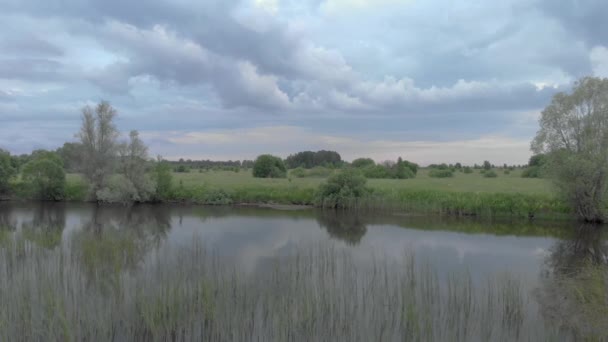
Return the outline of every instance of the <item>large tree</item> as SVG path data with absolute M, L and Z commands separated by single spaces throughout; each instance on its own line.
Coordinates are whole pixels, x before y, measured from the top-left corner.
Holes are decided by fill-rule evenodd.
M 118 145 L 117 141 L 119 133 L 113 121 L 117 113 L 115 109 L 107 101 L 102 101 L 94 108 L 87 106 L 82 109 L 82 126 L 79 135 L 78 135 L 82 144 L 81 165 L 81 170 L 84 176 L 90 184 L 90 193 L 93 200 L 97 200 L 97 193 L 106 186 L 109 179 L 114 171 Z
M 587 77 L 577 81 L 571 93 L 559 93 L 554 96 L 550 105 L 543 110 L 540 120 L 540 129 L 532 143 L 532 151 L 547 154 L 548 169 L 564 197 L 578 217 L 585 221 L 602 222 L 606 220 L 606 210 L 608 190 L 608 79 Z
M 11 162 L 11 157 L 9 152 L 0 149 L 0 194 L 8 192 L 9 188 L 9 183 L 10 179 L 16 175 L 17 171 L 13 166 Z

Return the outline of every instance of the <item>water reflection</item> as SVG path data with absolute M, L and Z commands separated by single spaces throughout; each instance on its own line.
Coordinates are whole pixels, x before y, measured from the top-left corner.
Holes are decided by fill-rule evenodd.
M 326 230 L 330 237 L 344 241 L 350 245 L 358 245 L 367 231 L 366 225 L 360 215 L 356 213 L 349 213 L 342 211 L 325 210 L 317 212 L 316 219 L 320 227 Z
M 66 208 L 64 204 L 37 203 L 32 210 L 31 220 L 27 220 L 23 222 L 21 227 L 24 238 L 29 241 L 45 249 L 53 249 L 60 245 L 62 241 L 62 235 L 66 225 Z
M 608 338 L 608 240 L 604 227 L 587 225 L 582 225 L 574 229 L 570 239 L 561 240 L 556 242 L 547 255 L 541 277 L 541 285 L 536 293 L 540 306 L 542 315 L 550 322 L 558 326 L 562 332 L 571 336 L 576 340 L 604 340 Z
M 93 206 L 89 220 L 85 219 L 80 228 L 71 235 L 71 251 L 81 264 L 90 284 L 100 286 L 102 290 L 111 286 L 118 287 L 120 275 L 124 272 L 135 272 L 150 252 L 161 244 L 171 227 L 170 212 L 166 207 L 156 206 L 117 207 L 113 206 Z

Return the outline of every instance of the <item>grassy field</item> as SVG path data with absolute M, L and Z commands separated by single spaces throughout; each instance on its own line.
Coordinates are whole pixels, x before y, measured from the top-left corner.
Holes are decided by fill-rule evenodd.
M 517 170 L 508 175 L 503 174 L 502 170 L 495 170 L 499 176 L 495 178 L 485 178 L 478 172 L 467 174 L 457 172 L 453 178 L 429 178 L 427 169 L 421 169 L 415 179 L 368 179 L 368 185 L 372 188 L 385 190 L 390 189 L 406 189 L 416 191 L 428 190 L 437 191 L 464 192 L 505 193 L 515 193 L 535 195 L 545 195 L 549 196 L 553 194 L 550 182 L 544 179 L 521 178 L 521 170 Z M 316 188 L 325 178 L 301 178 L 281 179 L 266 179 L 254 178 L 249 171 L 242 171 L 237 173 L 228 171 L 207 171 L 209 172 L 174 173 L 174 182 L 182 182 L 183 186 L 187 187 L 205 184 L 226 189 L 233 189 L 246 186 L 285 187 L 291 186 Z
M 428 170 L 422 168 L 415 179 L 369 179 L 367 185 L 371 190 L 371 194 L 353 205 L 356 210 L 395 210 L 445 214 L 461 216 L 493 216 L 562 218 L 568 213 L 563 204 L 554 194 L 549 180 L 521 178 L 521 170 L 514 171 L 507 175 L 500 169 L 496 170 L 498 178 L 485 178 L 478 170 L 471 174 L 456 172 L 453 178 L 432 178 L 428 176 Z M 262 203 L 308 205 L 315 204 L 315 194 L 318 187 L 326 179 L 309 177 L 303 178 L 290 177 L 283 179 L 266 179 L 254 178 L 250 171 L 206 171 L 200 172 L 196 171 L 188 173 L 173 173 L 173 189 L 170 201 L 218 205 L 242 203 Z M 68 176 L 68 186 L 75 195 L 69 199 L 79 200 L 82 193 L 82 185 L 78 187 L 80 176 L 72 174 Z

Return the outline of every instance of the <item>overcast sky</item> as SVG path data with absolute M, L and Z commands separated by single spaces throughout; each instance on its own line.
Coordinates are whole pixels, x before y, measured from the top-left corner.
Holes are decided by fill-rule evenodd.
M 537 130 L 539 113 L 555 92 L 567 90 L 578 77 L 589 75 L 608 77 L 608 0 L 512 0 L 498 1 L 464 0 L 105 0 L 0 0 L 0 147 L 18 154 L 41 148 L 53 149 L 74 138 L 80 123 L 80 108 L 106 98 L 119 110 L 118 125 L 122 132 L 138 129 L 154 155 L 161 154 L 167 158 L 252 159 L 263 152 L 283 156 L 302 150 L 330 149 L 339 151 L 346 160 L 365 155 L 380 161 L 400 157 L 424 164 L 435 162 L 464 162 L 525 163 L 530 154 L 529 143 Z

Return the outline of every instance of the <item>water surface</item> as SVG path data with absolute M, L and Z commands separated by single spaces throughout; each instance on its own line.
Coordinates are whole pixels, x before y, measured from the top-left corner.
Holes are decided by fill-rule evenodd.
M 169 268 L 181 267 L 167 261 L 196 245 L 206 252 L 187 255 L 188 262 L 214 265 L 204 277 L 225 272 L 241 279 L 271 280 L 282 263 L 292 269 L 300 267 L 311 275 L 317 273 L 309 268 L 322 267 L 326 261 L 312 261 L 307 267 L 306 258 L 337 258 L 348 254 L 348 265 L 341 268 L 354 270 L 355 281 L 373 289 L 371 282 L 386 282 L 386 291 L 400 288 L 398 273 L 406 272 L 413 261 L 417 270 L 431 269 L 430 288 L 436 284 L 440 294 L 456 291 L 460 298 L 473 291 L 475 307 L 469 310 L 465 306 L 454 309 L 474 316 L 476 307 L 491 306 L 483 289 L 498 289 L 512 282 L 517 287 L 503 289 L 515 293 L 516 313 L 511 313 L 505 298 L 498 309 L 503 321 L 495 331 L 486 332 L 474 323 L 461 323 L 456 339 L 482 339 L 486 337 L 521 340 L 551 339 L 559 335 L 561 339 L 575 339 L 582 336 L 603 336 L 594 325 L 577 325 L 560 316 L 560 310 L 567 305 L 554 300 L 560 296 L 552 278 L 563 270 L 577 269 L 582 261 L 591 259 L 602 264 L 607 250 L 600 230 L 582 234 L 589 230 L 563 223 L 503 222 L 383 213 L 374 215 L 346 212 L 303 210 L 296 211 L 250 208 L 151 205 L 128 207 L 81 204 L 3 203 L 0 207 L 0 249 L 6 253 L 0 255 L 0 275 L 9 278 L 0 283 L 5 294 L 20 287 L 15 279 L 39 276 L 26 273 L 30 267 L 26 259 L 42 258 L 35 265 L 60 255 L 48 268 L 65 272 L 64 259 L 69 255 L 78 260 L 69 266 L 82 272 L 83 293 L 101 290 L 100 301 L 109 300 L 128 287 L 130 279 L 145 278 Z M 361 320 L 369 322 L 369 338 L 397 339 L 412 331 L 418 339 L 424 339 L 422 328 L 393 323 L 377 335 L 374 321 L 361 315 Z M 346 337 L 348 333 L 323 327 L 313 320 L 301 333 L 290 337 Z M 236 339 L 270 337 L 266 324 L 254 318 L 263 328 L 251 328 L 250 336 L 232 336 Z M 226 336 L 202 334 L 203 326 L 182 329 L 175 336 L 209 336 L 221 339 Z M 154 335 L 154 328 L 144 333 L 128 332 L 116 335 L 116 340 L 136 336 L 145 339 Z M 324 290 L 316 279 L 309 279 L 312 293 Z M 441 330 L 452 322 L 429 323 L 430 330 Z M 14 317 L 5 312 L 0 322 L 11 323 Z M 252 315 L 257 315 L 259 304 L 252 304 Z M 386 279 L 378 279 L 375 274 L 379 268 Z M 433 332 L 432 339 L 443 339 L 441 333 Z M 326 279 L 336 279 L 340 276 L 331 275 Z M 327 328 L 330 335 L 320 335 Z M 361 290 L 354 288 L 353 292 L 356 296 Z M 84 331 L 73 336 L 86 336 Z M 70 291 L 66 284 L 61 291 Z M 413 305 L 402 305 L 409 310 Z M 507 296 L 497 293 L 491 296 Z

